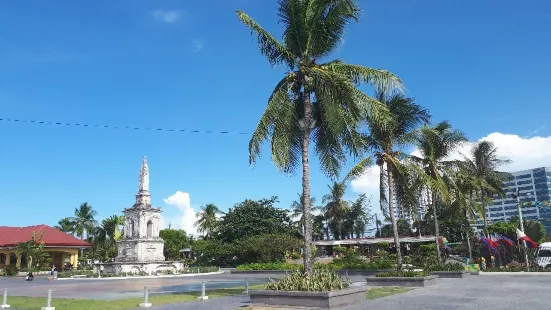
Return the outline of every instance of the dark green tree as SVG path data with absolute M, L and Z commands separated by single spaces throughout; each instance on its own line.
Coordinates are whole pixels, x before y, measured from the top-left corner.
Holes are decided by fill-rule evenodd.
M 248 199 L 236 205 L 227 212 L 222 219 L 219 226 L 217 239 L 227 243 L 231 243 L 237 240 L 246 238 L 257 235 L 274 234 L 279 234 L 296 235 L 296 231 L 293 227 L 292 221 L 286 210 L 275 208 L 274 203 L 278 202 L 277 197 L 273 197 L 269 199 L 251 200 Z
M 179 251 L 186 247 L 190 246 L 191 242 L 184 230 L 168 229 L 163 229 L 165 230 L 160 230 L 159 235 L 165 242 L 164 247 L 164 253 L 165 259 L 170 260 L 176 261 L 181 259 L 181 255 Z

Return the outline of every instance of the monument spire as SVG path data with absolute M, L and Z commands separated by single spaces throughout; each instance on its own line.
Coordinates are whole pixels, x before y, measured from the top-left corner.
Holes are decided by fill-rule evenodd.
M 151 200 L 149 190 L 149 171 L 146 157 L 144 156 L 143 158 L 139 176 L 139 181 L 138 192 L 136 195 L 136 202 L 134 206 L 136 208 L 141 208 L 139 209 L 147 208 L 151 208 Z

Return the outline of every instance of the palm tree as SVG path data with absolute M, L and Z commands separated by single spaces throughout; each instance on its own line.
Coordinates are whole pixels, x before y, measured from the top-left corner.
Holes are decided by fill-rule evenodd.
M 97 221 L 94 219 L 97 214 L 97 212 L 86 202 L 81 204 L 79 208 L 75 208 L 75 213 L 74 217 L 71 217 L 70 220 L 73 226 L 73 230 L 77 237 L 79 237 L 82 241 L 87 236 L 91 235 L 94 229 L 97 225 Z
M 379 101 L 385 103 L 388 108 L 389 114 L 386 118 L 379 120 L 371 120 L 368 124 L 369 130 L 369 134 L 366 138 L 368 149 L 373 152 L 380 170 L 380 200 L 381 210 L 385 216 L 388 214 L 390 218 L 397 254 L 397 269 L 400 270 L 402 266 L 402 261 L 398 230 L 394 207 L 396 178 L 403 174 L 405 166 L 399 160 L 404 156 L 399 149 L 414 141 L 414 132 L 421 123 L 427 123 L 430 119 L 430 115 L 428 111 L 416 103 L 413 98 L 408 98 L 400 94 L 394 94 L 387 96 L 383 91 L 379 91 L 377 95 Z M 348 179 L 361 175 L 371 163 L 371 158 L 366 158 L 360 162 L 351 170 L 347 176 Z
M 328 227 L 333 233 L 334 239 L 338 240 L 346 237 L 346 233 L 344 229 L 345 222 L 347 213 L 349 212 L 349 202 L 343 199 L 346 190 L 346 186 L 345 182 L 333 182 L 333 184 L 328 187 L 330 193 L 324 195 L 322 199 L 324 215 L 328 222 Z
M 74 234 L 74 226 L 71 220 L 71 218 L 67 217 L 62 219 L 57 223 L 59 224 L 53 227 L 57 229 L 68 234 Z
M 300 218 L 297 222 L 299 229 L 300 233 L 303 235 L 305 230 L 304 227 L 305 220 L 303 214 L 304 204 L 303 199 L 304 201 L 304 197 L 300 194 L 298 194 L 299 198 L 299 200 L 297 201 L 293 201 L 291 205 L 291 214 L 292 218 Z M 311 197 L 310 201 L 310 205 L 313 206 L 315 205 L 315 198 Z M 315 207 L 311 207 L 312 211 L 313 211 L 318 208 Z M 313 214 L 310 215 L 313 216 Z
M 204 234 L 205 240 L 212 236 L 217 232 L 219 222 L 218 217 L 222 212 L 218 208 L 218 207 L 211 203 L 201 207 L 201 211 L 195 215 L 197 219 L 194 225 L 197 229 L 198 233 Z
M 497 154 L 497 149 L 491 141 L 480 141 L 471 150 L 471 157 L 464 157 L 464 167 L 474 178 L 474 182 L 479 192 L 482 205 L 484 228 L 487 229 L 486 208 L 486 199 L 491 197 L 494 194 L 504 195 L 503 187 L 503 181 L 510 177 L 510 174 L 497 171 L 498 168 L 511 162 L 510 160 L 504 160 L 499 158 Z
M 460 131 L 452 129 L 451 125 L 446 120 L 433 126 L 424 125 L 420 130 L 416 138 L 416 145 L 421 154 L 421 157 L 411 156 L 414 162 L 420 165 L 428 178 L 427 183 L 431 193 L 431 206 L 433 213 L 435 229 L 437 256 L 439 261 L 441 260 L 438 219 L 436 210 L 439 199 L 448 198 L 449 194 L 448 188 L 443 178 L 447 174 L 451 173 L 452 169 L 458 166 L 457 160 L 449 160 L 450 155 L 469 139 Z
M 350 236 L 358 238 L 363 237 L 367 226 L 372 219 L 369 208 L 369 203 L 370 201 L 365 194 L 361 194 L 356 200 L 350 203 L 349 211 L 347 215 L 347 220 L 350 224 Z
M 336 178 L 347 153 L 359 154 L 362 142 L 357 131 L 360 122 L 367 117 L 378 118 L 382 109 L 380 104 L 355 87 L 360 81 L 381 87 L 391 88 L 402 85 L 400 79 L 388 71 L 372 69 L 363 66 L 346 64 L 338 60 L 322 63 L 317 62 L 329 56 L 342 40 L 348 24 L 358 19 L 361 11 L 355 0 L 279 0 L 278 5 L 278 15 L 280 23 L 284 26 L 282 43 L 244 12 L 237 11 L 238 19 L 256 36 L 261 54 L 273 65 L 285 64 L 289 72 L 277 84 L 268 101 L 266 109 L 258 124 L 249 144 L 249 161 L 253 165 L 261 153 L 261 146 L 265 140 L 271 139 L 271 149 L 272 159 L 279 171 L 289 174 L 295 173 L 298 166 L 302 164 L 302 192 L 305 197 L 310 197 L 310 172 L 309 159 L 310 139 L 313 139 L 322 170 L 330 177 Z M 305 252 L 304 261 L 305 272 L 310 275 L 313 270 L 312 250 L 312 222 L 308 219 L 305 224 L 304 248 Z M 303 214 L 311 214 L 310 201 L 305 199 Z

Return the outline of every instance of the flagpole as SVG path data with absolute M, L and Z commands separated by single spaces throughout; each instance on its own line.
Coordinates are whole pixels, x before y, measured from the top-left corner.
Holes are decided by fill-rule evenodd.
M 519 216 L 520 226 L 521 231 L 524 232 L 523 218 L 522 215 L 520 200 L 520 193 L 517 186 L 517 190 L 516 194 L 517 195 L 513 194 L 516 198 L 518 212 Z M 526 249 L 527 248 L 526 241 L 524 240 L 522 240 L 524 248 L 523 248 L 525 259 L 526 266 L 528 271 L 529 271 L 529 264 L 528 257 Z

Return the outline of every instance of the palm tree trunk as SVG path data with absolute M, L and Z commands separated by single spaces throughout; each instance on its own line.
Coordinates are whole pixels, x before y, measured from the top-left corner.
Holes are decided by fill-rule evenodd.
M 435 229 L 435 241 L 436 245 L 437 257 L 439 264 L 441 261 L 441 256 L 439 240 L 439 234 L 440 234 L 436 208 L 436 202 L 437 196 L 434 192 L 432 195 L 432 206 L 434 219 Z
M 387 165 L 388 190 L 388 197 L 389 213 L 391 221 L 394 238 L 394 242 L 396 247 L 397 261 L 397 269 L 398 271 L 402 269 L 402 258 L 401 253 L 400 242 L 398 233 L 396 217 L 395 216 L 393 199 L 394 195 L 393 190 L 393 181 L 392 170 L 390 166 L 391 165 Z
M 309 151 L 309 141 L 311 121 L 311 113 L 310 92 L 305 90 L 304 95 L 304 122 L 302 148 L 302 165 L 303 171 L 302 182 L 302 189 L 303 197 L 308 197 L 304 200 L 303 207 L 304 225 L 305 229 L 304 236 L 304 272 L 307 274 L 312 274 L 313 270 L 312 261 L 312 223 L 311 219 L 310 182 Z
M 485 199 L 484 195 L 484 191 L 482 189 L 481 192 L 481 202 L 483 214 L 484 228 L 484 233 L 486 236 L 487 229 L 487 225 L 486 210 Z
M 465 217 L 467 224 L 466 228 L 466 232 L 467 242 L 468 246 L 469 260 L 472 260 L 472 247 L 471 247 L 469 231 L 470 229 L 470 223 L 469 223 L 467 218 L 468 214 L 466 208 L 465 210 Z M 472 194 L 469 200 L 469 205 L 472 201 Z

